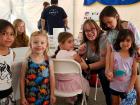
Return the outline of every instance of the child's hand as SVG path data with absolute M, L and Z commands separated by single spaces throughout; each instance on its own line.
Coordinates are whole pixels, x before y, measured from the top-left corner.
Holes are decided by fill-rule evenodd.
M 112 73 L 108 73 L 110 72 L 109 69 L 105 69 L 105 76 L 108 78 L 106 79 L 110 78 L 111 74 Z
M 113 77 L 113 72 L 109 71 L 107 71 L 105 75 L 106 75 L 107 79 L 111 81 Z
M 128 93 L 133 89 L 133 88 L 134 87 L 129 85 L 126 90 L 125 92 Z
M 86 51 L 86 44 L 81 44 L 83 45 L 80 45 L 78 53 L 80 54 L 78 55 L 83 55 Z
M 56 97 L 55 96 L 51 96 L 51 104 L 54 104 L 56 101 Z
M 140 62 L 140 48 L 137 48 L 137 52 L 135 57 L 137 62 Z
M 73 56 L 74 60 L 78 62 L 78 63 L 82 62 L 82 60 L 80 56 L 78 55 L 80 54 L 74 54 Z
M 88 65 L 83 61 L 80 63 L 82 70 L 86 71 L 88 69 Z
M 29 105 L 28 100 L 27 102 L 26 98 L 22 98 L 21 101 L 21 105 Z

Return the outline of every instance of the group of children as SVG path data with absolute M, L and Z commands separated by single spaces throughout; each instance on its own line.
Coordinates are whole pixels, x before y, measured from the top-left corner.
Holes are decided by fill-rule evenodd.
M 71 74 L 73 75 L 64 75 L 60 74 L 56 75 L 56 82 L 55 79 L 53 65 L 53 63 L 47 53 L 49 47 L 47 35 L 43 32 L 39 31 L 36 31 L 31 34 L 30 39 L 29 46 L 31 51 L 27 58 L 22 62 L 20 81 L 20 99 L 21 105 L 33 105 L 31 104 L 40 105 L 49 105 L 54 104 L 56 100 L 54 93 L 55 87 L 59 89 L 64 91 L 68 91 L 72 92 L 81 88 L 81 84 L 78 82 L 80 78 L 79 75 Z M 135 43 L 134 34 L 131 30 L 127 29 L 120 29 L 117 36 L 113 39 L 112 43 L 108 38 L 107 48 L 107 52 L 109 52 L 107 60 L 108 63 L 106 67 L 106 76 L 110 83 L 110 90 L 112 97 L 112 105 L 134 105 L 136 102 L 136 91 L 134 90 L 134 86 L 137 76 L 138 61 L 136 53 L 136 48 Z M 12 49 L 10 48 L 13 43 L 15 39 L 15 30 L 12 24 L 4 19 L 0 19 L 0 105 L 15 105 L 16 103 L 14 99 L 14 95 L 12 85 L 12 72 L 11 70 L 15 55 Z M 72 34 L 68 32 L 61 32 L 58 37 L 58 41 L 59 45 L 54 57 L 57 59 L 74 59 L 80 64 L 83 71 L 86 71 L 94 65 L 88 65 L 74 49 L 74 38 Z M 84 82 L 84 86 L 83 90 L 89 95 L 89 85 L 87 80 L 83 76 L 82 78 Z M 91 30 L 86 33 L 91 33 L 89 35 L 89 39 L 94 40 L 99 36 L 92 35 L 92 31 Z M 71 81 L 62 82 L 61 79 L 65 79 L 67 78 L 71 79 Z M 77 98 L 72 97 L 71 100 L 74 105 Z M 104 21 L 102 25 L 106 24 L 110 25 L 108 21 Z M 108 20 L 106 15 L 102 20 Z
M 50 103 L 54 103 L 55 101 L 54 91 L 55 83 L 54 75 L 53 66 L 47 55 L 48 41 L 47 35 L 39 31 L 36 31 L 31 35 L 30 40 L 30 46 L 31 52 L 24 62 L 23 60 L 21 71 L 20 84 L 21 89 L 20 90 L 21 97 L 20 100 L 22 105 L 30 105 L 34 103 L 34 104 L 39 105 L 50 105 Z M 12 72 L 11 70 L 14 59 L 15 55 L 16 56 L 12 49 L 10 48 L 13 43 L 15 39 L 15 30 L 12 24 L 4 19 L 0 19 L 0 92 L 1 96 L 0 101 L 0 105 L 14 105 L 17 103 L 14 99 L 14 95 L 12 85 Z

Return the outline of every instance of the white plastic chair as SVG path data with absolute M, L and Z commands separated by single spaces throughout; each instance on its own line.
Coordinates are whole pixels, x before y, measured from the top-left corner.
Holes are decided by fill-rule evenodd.
M 99 79 L 98 76 L 98 74 L 96 74 L 97 78 L 96 76 L 96 83 L 95 88 L 94 101 L 96 101 L 97 97 L 96 99 L 97 95 L 97 91 L 98 87 L 97 88 Z
M 76 73 L 80 75 L 82 78 L 82 72 L 80 64 L 75 61 L 71 59 L 53 59 L 54 69 L 54 73 L 59 73 L 63 74 L 72 73 Z M 82 89 L 79 91 L 71 93 L 73 92 L 69 93 L 70 92 L 63 92 L 56 89 L 55 90 L 55 95 L 61 97 L 71 97 L 75 96 L 79 94 L 83 94 L 83 97 L 81 105 L 85 105 L 83 104 L 87 105 L 87 102 L 85 92 L 84 93 Z M 83 83 L 82 79 L 81 77 L 81 81 L 78 82 L 81 82 L 82 85 Z

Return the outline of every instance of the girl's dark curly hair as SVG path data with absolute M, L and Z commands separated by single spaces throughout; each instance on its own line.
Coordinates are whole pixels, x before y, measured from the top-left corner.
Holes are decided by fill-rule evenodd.
M 134 42 L 135 42 L 134 35 L 132 31 L 128 29 L 121 29 L 118 34 L 118 36 L 113 46 L 116 51 L 119 51 L 121 49 L 120 44 L 122 42 L 128 38 L 129 36 L 131 38 L 132 42 L 131 46 L 129 50 L 130 57 L 131 56 L 133 56 L 135 52 L 136 46 Z

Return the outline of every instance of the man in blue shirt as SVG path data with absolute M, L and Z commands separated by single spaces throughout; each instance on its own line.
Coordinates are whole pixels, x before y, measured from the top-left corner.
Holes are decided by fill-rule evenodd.
M 58 6 L 58 0 L 51 0 L 51 6 L 45 9 L 42 14 L 41 16 L 41 20 L 42 30 L 45 30 L 49 32 L 48 33 L 49 35 L 53 35 L 53 28 L 67 28 L 68 21 L 67 20 L 67 15 L 64 10 L 64 9 Z M 47 30 L 45 28 L 45 24 L 46 22 Z

